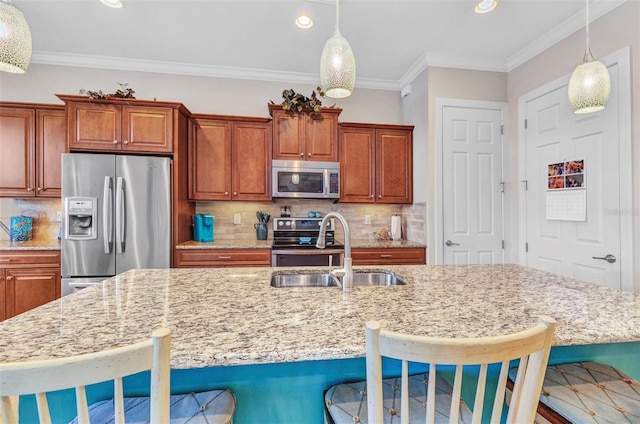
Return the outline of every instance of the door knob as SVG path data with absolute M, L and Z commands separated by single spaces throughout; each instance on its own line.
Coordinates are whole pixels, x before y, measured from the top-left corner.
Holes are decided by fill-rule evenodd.
M 615 256 L 611 254 L 608 254 L 604 257 L 596 257 L 594 256 L 591 258 L 595 259 L 604 260 L 608 262 L 608 263 L 612 263 L 616 262 L 616 258 Z
M 459 246 L 460 244 L 452 242 L 451 240 L 448 240 L 445 242 L 446 246 Z

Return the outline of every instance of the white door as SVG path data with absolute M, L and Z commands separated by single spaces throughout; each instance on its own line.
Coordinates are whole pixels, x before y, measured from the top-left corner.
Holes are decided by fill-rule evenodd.
M 503 231 L 503 137 L 502 133 L 504 112 L 503 107 L 462 107 L 445 105 L 442 109 L 442 239 L 443 263 L 460 265 L 467 264 L 487 264 L 504 263 Z
M 525 102 L 526 127 L 525 132 L 525 179 L 526 249 L 526 264 L 531 267 L 614 288 L 621 289 L 621 230 L 620 207 L 620 168 L 625 165 L 620 162 L 620 137 L 618 125 L 618 75 L 617 66 L 610 67 L 612 89 L 608 103 L 604 111 L 583 115 L 574 114 L 567 101 L 567 82 L 551 87 Z M 577 159 L 584 160 L 584 180 L 586 200 L 586 220 L 571 221 L 547 219 L 548 165 Z

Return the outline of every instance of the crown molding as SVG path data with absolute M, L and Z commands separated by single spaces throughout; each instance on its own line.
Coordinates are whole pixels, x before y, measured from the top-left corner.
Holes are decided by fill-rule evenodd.
M 38 51 L 33 53 L 31 63 L 50 65 L 102 69 L 107 69 L 182 75 L 262 81 L 304 84 L 319 85 L 319 74 L 313 74 L 255 69 L 227 67 L 159 61 L 155 61 L 115 57 L 61 53 L 55 53 Z M 397 81 L 379 79 L 357 78 L 356 87 L 362 88 L 395 91 L 400 91 L 401 87 Z
M 507 73 L 511 71 L 543 52 L 545 50 L 563 40 L 579 30 L 585 27 L 586 10 L 581 8 L 581 11 L 566 20 L 556 27 L 508 58 L 506 62 Z M 628 1 L 629 0 L 598 0 L 590 4 L 589 19 L 590 23 L 594 21 Z

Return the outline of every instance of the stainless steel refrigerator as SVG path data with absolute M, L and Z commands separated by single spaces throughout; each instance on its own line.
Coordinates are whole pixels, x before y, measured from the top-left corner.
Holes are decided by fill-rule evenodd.
M 64 210 L 61 231 L 61 252 L 62 294 L 65 295 L 130 269 L 151 268 L 170 268 L 171 259 L 171 158 L 71 153 L 62 155 L 62 197 Z

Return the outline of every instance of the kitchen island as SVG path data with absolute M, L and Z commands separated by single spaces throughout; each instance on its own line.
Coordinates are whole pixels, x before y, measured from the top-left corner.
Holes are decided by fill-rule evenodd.
M 551 361 L 555 363 L 577 360 L 600 360 L 620 368 L 636 378 L 640 377 L 637 358 L 640 353 L 640 296 L 598 286 L 515 265 L 479 265 L 474 266 L 384 266 L 408 280 L 407 286 L 377 287 L 357 287 L 352 293 L 344 293 L 337 287 L 274 288 L 269 285 L 273 273 L 326 272 L 321 268 L 254 268 L 133 270 L 112 278 L 97 286 L 50 303 L 1 323 L 0 361 L 52 358 L 100 350 L 146 339 L 155 327 L 166 326 L 172 330 L 172 391 L 179 392 L 220 387 L 231 387 L 238 399 L 236 423 L 322 423 L 322 390 L 337 382 L 364 378 L 364 323 L 376 318 L 388 329 L 435 336 L 472 337 L 505 334 L 532 326 L 541 313 L 557 319 L 556 339 Z M 382 267 L 355 267 L 357 271 Z

